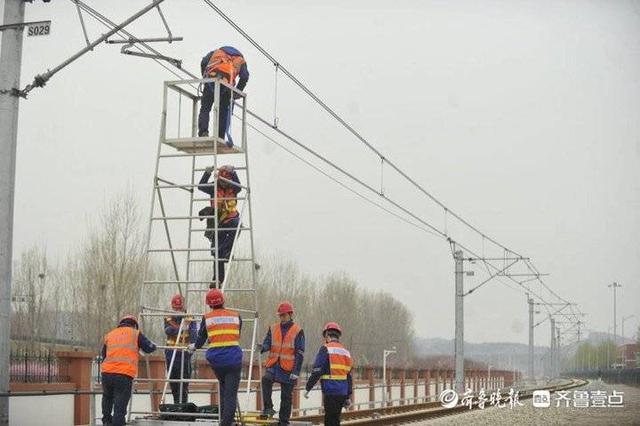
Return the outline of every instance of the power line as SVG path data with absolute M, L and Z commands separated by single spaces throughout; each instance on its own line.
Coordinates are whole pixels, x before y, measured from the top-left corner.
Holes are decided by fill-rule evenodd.
M 373 193 L 389 203 L 423 225 L 423 227 L 407 219 L 365 196 L 286 148 L 251 125 L 252 128 L 288 152 L 361 198 L 399 219 L 432 235 L 441 236 L 450 242 L 454 242 L 447 234 L 390 198 L 381 193 L 349 172 L 300 142 L 280 129 L 276 128 L 252 111 L 247 109 L 247 113 L 264 125 L 277 132 L 306 151 Z M 382 160 L 391 166 L 399 173 L 445 210 L 446 213 L 450 214 L 480 235 L 491 242 L 503 249 L 507 253 L 511 253 L 522 258 L 530 270 L 537 275 L 537 279 L 558 299 L 565 301 L 548 287 L 540 278 L 539 273 L 533 264 L 515 252 L 498 243 L 474 227 L 454 213 L 389 161 L 367 142 L 363 140 Z M 107 27 L 113 28 L 116 24 L 90 7 L 78 0 L 78 4 L 94 18 Z M 510 280 L 537 299 L 546 303 L 544 299 L 522 283 L 507 275 Z M 350 126 L 321 101 L 316 95 L 309 91 L 309 95 L 314 98 L 333 115 L 335 114 L 337 120 L 350 129 Z M 275 60 L 274 64 L 304 90 L 309 90 Z M 146 43 L 140 42 L 140 46 L 134 46 L 140 51 L 144 51 L 143 48 L 159 56 L 164 56 Z M 263 53 L 269 58 L 274 59 L 238 27 L 236 28 Z M 159 59 L 151 58 L 157 63 L 177 77 L 182 77 Z M 484 257 L 477 254 L 471 249 L 456 241 L 457 245 L 472 255 L 479 258 Z M 192 78 L 198 78 L 194 74 L 172 63 L 179 71 Z M 499 272 L 499 267 L 485 260 L 486 271 L 491 275 L 489 267 Z M 119 30 L 130 38 L 136 38 L 133 34 L 125 30 Z M 225 18 L 235 29 L 236 24 L 223 14 Z M 515 290 L 512 286 L 498 279 L 499 282 Z M 209 1 L 204 0 L 216 10 L 220 10 Z M 126 39 L 123 35 L 118 34 L 121 38 Z M 361 137 L 353 130 L 356 136 Z

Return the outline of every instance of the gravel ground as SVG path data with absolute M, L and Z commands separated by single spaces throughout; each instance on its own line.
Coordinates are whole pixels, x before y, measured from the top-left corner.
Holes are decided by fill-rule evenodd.
M 531 399 L 523 400 L 523 406 L 519 406 L 511 410 L 507 406 L 503 408 L 489 407 L 482 410 L 476 408 L 467 413 L 445 417 L 424 422 L 417 424 L 430 426 L 475 425 L 577 425 L 599 426 L 604 425 L 640 425 L 640 388 L 636 388 L 622 385 L 608 385 L 601 381 L 593 381 L 583 387 L 570 390 L 569 397 L 573 399 L 573 390 L 606 391 L 609 396 L 613 391 L 624 392 L 624 407 L 620 408 L 604 407 L 575 408 L 572 401 L 569 408 L 564 406 L 556 407 L 556 396 L 552 395 L 552 403 L 550 408 L 534 408 Z

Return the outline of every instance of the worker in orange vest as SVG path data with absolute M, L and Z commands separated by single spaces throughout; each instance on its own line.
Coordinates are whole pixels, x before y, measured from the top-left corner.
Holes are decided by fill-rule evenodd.
M 241 52 L 232 46 L 224 46 L 207 54 L 201 61 L 201 71 L 203 78 L 211 78 L 220 77 L 225 83 L 236 87 L 239 91 L 243 91 L 249 79 L 249 73 L 247 64 Z M 230 88 L 220 84 L 220 91 L 218 133 L 219 138 L 223 139 L 227 132 L 227 146 L 233 146 L 233 142 L 230 136 L 229 128 L 231 119 L 231 106 L 232 98 Z M 199 117 L 199 124 L 198 137 L 208 136 L 209 116 L 214 102 L 215 92 L 214 83 L 205 83 L 202 95 Z M 240 79 L 236 86 L 236 78 Z
M 323 336 L 325 343 L 320 349 L 316 357 L 311 374 L 306 384 L 304 397 L 309 399 L 309 392 L 320 379 L 323 396 L 324 420 L 324 426 L 339 426 L 342 408 L 351 406 L 351 397 L 353 389 L 351 372 L 352 368 L 352 358 L 350 352 L 339 342 L 342 332 L 340 325 L 334 322 L 328 322 L 323 329 Z
M 242 325 L 242 320 L 238 312 L 224 308 L 225 301 L 223 292 L 218 289 L 210 289 L 206 295 L 206 304 L 212 309 L 203 316 L 198 338 L 195 344 L 190 345 L 191 350 L 200 349 L 206 342 L 208 346 L 206 357 L 220 383 L 220 426 L 230 426 L 234 423 L 235 413 L 237 406 L 237 394 L 240 382 L 243 354 L 240 345 L 240 333 Z
M 164 318 L 164 330 L 167 337 L 166 342 L 166 346 L 171 346 L 186 347 L 191 343 L 195 342 L 197 335 L 197 325 L 192 317 L 183 315 L 186 311 L 184 297 L 178 293 L 173 296 L 171 300 L 171 309 L 177 313 Z M 185 379 L 190 379 L 192 371 L 191 360 L 191 355 L 188 351 L 173 349 L 165 349 L 165 358 L 167 370 L 169 373 L 169 378 L 174 380 Z M 172 393 L 174 404 L 188 403 L 188 396 L 189 382 L 170 382 L 170 388 Z
M 279 305 L 277 313 L 281 322 L 271 325 L 263 342 L 261 352 L 270 352 L 265 364 L 267 370 L 262 378 L 262 392 L 264 407 L 261 418 L 267 418 L 276 414 L 273 408 L 272 395 L 273 382 L 280 383 L 281 395 L 281 400 L 279 412 L 279 425 L 288 425 L 291 414 L 293 389 L 298 379 L 304 358 L 305 342 L 304 332 L 300 326 L 293 321 L 294 308 L 290 302 L 283 302 Z
M 126 315 L 119 322 L 119 326 L 105 335 L 102 351 L 101 375 L 103 391 L 102 402 L 103 424 L 113 426 L 124 426 L 127 407 L 132 391 L 132 383 L 137 374 L 138 368 L 139 350 L 149 353 L 156 351 L 156 345 L 144 336 L 138 329 L 138 322 L 135 316 Z

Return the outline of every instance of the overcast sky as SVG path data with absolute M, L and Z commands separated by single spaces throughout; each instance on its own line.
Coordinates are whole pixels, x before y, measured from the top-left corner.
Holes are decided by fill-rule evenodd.
M 606 332 L 612 321 L 610 282 L 620 282 L 619 315 L 640 315 L 640 69 L 640 2 L 636 1 L 340 1 L 315 2 L 226 0 L 215 3 L 410 176 L 487 234 L 534 261 L 550 287 L 588 312 L 587 328 Z M 15 254 L 32 245 L 44 245 L 50 255 L 60 257 L 78 245 L 97 205 L 131 185 L 144 213 L 148 208 L 160 119 L 162 82 L 174 77 L 150 60 L 120 55 L 118 46 L 101 46 L 54 77 L 43 90 L 34 90 L 20 108 L 15 215 Z M 419 336 L 453 338 L 453 262 L 448 244 L 376 209 L 282 151 L 254 132 L 250 140 L 258 254 L 291 257 L 310 275 L 345 270 L 366 288 L 389 290 L 412 310 Z M 196 72 L 201 56 L 220 45 L 234 45 L 245 54 L 252 75 L 247 89 L 253 109 L 268 119 L 273 116 L 274 66 L 204 4 L 198 1 L 168 0 L 163 7 L 174 34 L 185 37 L 184 42 L 158 46 L 162 51 L 184 60 L 184 67 Z M 375 185 L 379 182 L 379 161 L 282 77 L 278 95 L 280 127 Z M 493 281 L 466 299 L 466 341 L 527 341 L 527 306 L 522 293 Z M 23 87 L 34 75 L 54 66 L 83 46 L 83 37 L 72 2 L 28 3 L 26 20 L 53 20 L 50 37 L 24 38 Z M 387 194 L 443 226 L 442 215 L 388 173 Z M 121 21 L 146 1 L 88 2 L 115 21 Z M 156 13 L 130 27 L 137 36 L 161 36 L 164 30 Z M 91 38 L 106 31 L 86 17 Z M 548 343 L 547 326 L 536 335 L 537 343 Z M 639 323 L 633 318 L 626 323 L 628 337 Z M 479 283 L 480 275 L 468 278 L 467 287 Z

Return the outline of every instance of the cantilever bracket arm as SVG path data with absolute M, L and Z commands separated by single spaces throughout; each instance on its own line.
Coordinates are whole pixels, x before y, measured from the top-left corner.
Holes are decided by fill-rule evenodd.
M 517 258 L 514 260 L 506 266 L 493 274 L 486 279 L 482 282 L 471 289 L 462 295 L 463 297 L 469 295 L 480 287 L 487 283 L 497 276 L 505 275 L 504 274 L 504 272 L 521 260 L 521 258 Z
M 182 64 L 182 60 L 162 55 L 159 55 L 129 50 L 133 45 L 133 43 L 130 43 L 123 46 L 121 50 L 121 53 L 126 55 L 135 56 L 154 59 L 166 61 L 174 65 L 178 68 L 181 68 Z

